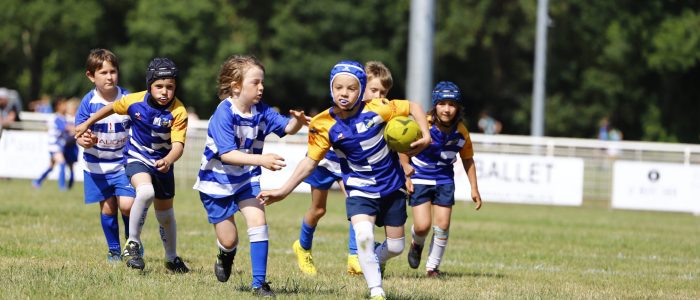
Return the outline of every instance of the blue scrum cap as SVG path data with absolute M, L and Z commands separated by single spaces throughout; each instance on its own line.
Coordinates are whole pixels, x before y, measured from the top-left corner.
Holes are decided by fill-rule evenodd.
M 154 58 L 148 65 L 147 73 L 146 77 L 147 87 L 149 90 L 151 84 L 158 79 L 169 78 L 177 79 L 179 71 L 178 71 L 177 67 L 173 61 L 167 58 Z
M 432 103 L 434 107 L 439 101 L 446 100 L 450 100 L 455 102 L 460 105 L 464 105 L 461 101 L 461 93 L 459 87 L 455 83 L 448 81 L 442 81 L 437 83 L 432 92 Z
M 357 105 L 362 101 L 366 85 L 367 79 L 364 69 L 363 65 L 355 61 L 346 60 L 338 62 L 331 70 L 330 75 L 330 80 L 331 100 L 333 101 L 332 83 L 336 76 L 343 74 L 352 76 L 357 79 L 360 85 L 360 92 L 359 96 L 357 100 L 353 106 L 353 108 Z

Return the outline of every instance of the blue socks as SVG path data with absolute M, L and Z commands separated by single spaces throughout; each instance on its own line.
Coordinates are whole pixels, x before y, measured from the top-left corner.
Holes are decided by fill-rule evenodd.
M 357 255 L 357 245 L 355 236 L 355 232 L 352 223 L 349 223 L 349 229 L 348 246 L 349 254 L 353 255 Z
M 59 189 L 62 190 L 66 190 L 65 172 L 66 164 L 64 163 L 60 163 L 62 164 L 59 164 L 58 185 Z
M 315 233 L 315 227 L 312 227 L 308 225 L 302 220 L 302 224 L 300 233 L 300 237 L 299 239 L 301 247 L 305 249 L 306 250 L 310 250 L 312 246 L 314 231 Z
M 118 219 L 116 215 L 109 215 L 101 214 L 101 223 L 105 237 L 106 238 L 109 250 L 115 250 L 120 252 L 121 250 L 119 236 L 119 228 Z
M 266 239 L 265 241 L 251 242 L 250 245 L 250 251 L 252 270 L 253 279 L 252 286 L 254 288 L 261 287 L 264 282 L 265 284 L 268 249 L 268 242 Z

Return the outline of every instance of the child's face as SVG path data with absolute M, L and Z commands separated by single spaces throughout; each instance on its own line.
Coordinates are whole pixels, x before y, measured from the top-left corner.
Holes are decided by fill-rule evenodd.
M 386 98 L 387 92 L 388 94 L 388 89 L 383 86 L 379 78 L 373 78 L 368 81 L 366 87 L 363 100 L 369 100 L 379 98 Z
M 233 83 L 234 87 L 233 88 L 234 93 L 237 93 L 239 99 L 248 104 L 255 104 L 259 103 L 262 98 L 263 93 L 264 89 L 264 73 L 262 69 L 257 66 L 250 66 L 243 74 L 243 81 L 239 84 L 236 82 Z
M 455 117 L 458 110 L 458 108 L 455 103 L 455 102 L 447 100 L 443 100 L 438 102 L 435 107 L 437 116 L 443 124 L 450 124 Z
M 110 91 L 115 89 L 118 82 L 118 70 L 108 61 L 104 61 L 101 67 L 96 70 L 94 74 L 91 74 L 89 71 L 85 73 L 89 79 L 93 82 L 98 90 L 103 91 Z
M 176 86 L 176 80 L 172 78 L 165 78 L 156 80 L 151 84 L 150 88 L 150 92 L 152 96 L 156 101 L 160 105 L 167 105 L 174 97 L 175 90 Z
M 332 84 L 333 99 L 335 103 L 340 109 L 345 110 L 352 110 L 354 103 L 358 100 L 360 92 L 360 85 L 357 79 L 349 75 L 341 74 L 336 76 Z

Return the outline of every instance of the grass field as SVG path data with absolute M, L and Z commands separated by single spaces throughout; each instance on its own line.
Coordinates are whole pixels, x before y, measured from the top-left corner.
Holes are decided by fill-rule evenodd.
M 583 207 L 528 206 L 489 203 L 487 198 L 481 211 L 475 212 L 471 203 L 459 203 L 455 207 L 448 248 L 441 269 L 447 275 L 440 279 L 424 279 L 422 269 L 412 270 L 407 266 L 406 253 L 389 261 L 384 286 L 390 299 L 508 299 L 512 298 L 579 299 L 643 298 L 660 299 L 700 299 L 700 218 L 687 214 L 609 210 L 604 202 L 586 202 Z M 146 252 L 146 268 L 144 272 L 129 270 L 122 264 L 113 265 L 106 262 L 106 247 L 99 223 L 98 205 L 83 205 L 81 183 L 71 191 L 60 193 L 51 180 L 40 190 L 32 189 L 28 180 L 1 180 L 0 188 L 0 297 L 6 299 L 86 298 L 91 299 L 224 299 L 249 297 L 250 263 L 244 222 L 239 218 L 242 236 L 234 268 L 235 272 L 228 283 L 218 283 L 213 274 L 216 247 L 214 233 L 196 193 L 187 186 L 180 185 L 175 205 L 178 228 L 178 251 L 193 271 L 188 275 L 169 274 L 163 266 L 163 249 L 157 233 L 157 223 L 151 208 L 143 236 Z M 319 225 L 314 242 L 314 257 L 320 272 L 317 277 L 305 277 L 298 271 L 291 249 L 292 242 L 297 239 L 301 218 L 309 203 L 309 195 L 297 194 L 268 208 L 271 241 L 268 274 L 273 289 L 281 299 L 361 299 L 369 296 L 363 278 L 345 274 L 347 226 L 342 196 L 331 194 L 328 212 Z M 407 234 L 410 241 L 410 213 Z

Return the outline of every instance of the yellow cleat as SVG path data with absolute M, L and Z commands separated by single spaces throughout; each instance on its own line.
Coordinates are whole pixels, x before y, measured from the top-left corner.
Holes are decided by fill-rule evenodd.
M 296 240 L 293 244 L 293 250 L 297 257 L 299 267 L 302 273 L 309 275 L 316 275 L 317 271 L 313 261 L 312 255 L 310 250 L 304 249 L 300 244 L 299 240 Z
M 347 270 L 348 274 L 355 275 L 362 275 L 363 273 L 360 266 L 358 256 L 357 254 L 348 254 L 347 266 Z
M 370 300 L 386 300 L 386 299 L 385 295 L 377 295 L 370 297 Z

